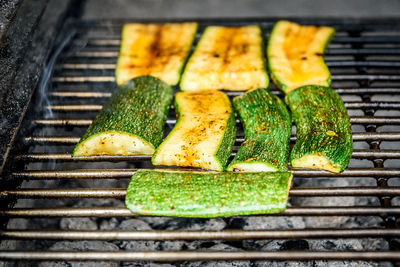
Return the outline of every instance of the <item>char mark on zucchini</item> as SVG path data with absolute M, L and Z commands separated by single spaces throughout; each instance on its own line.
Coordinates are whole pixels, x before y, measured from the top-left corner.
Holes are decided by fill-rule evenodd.
M 144 24 L 134 23 L 124 25 L 122 30 L 120 51 L 117 63 L 116 72 L 116 82 L 120 85 L 133 78 L 144 75 L 151 75 L 163 80 L 170 85 L 174 85 L 178 84 L 183 66 L 192 46 L 197 29 L 197 23 L 189 23 Z
M 286 95 L 285 100 L 292 112 L 292 116 L 297 126 L 297 139 L 291 153 L 291 165 L 295 168 L 313 168 L 325 170 L 336 173 L 342 172 L 348 165 L 351 158 L 353 148 L 351 127 L 350 120 L 345 107 L 340 97 L 334 90 L 327 87 L 310 85 L 298 88 Z
M 153 156 L 152 161 L 154 165 L 161 165 L 191 167 L 198 167 L 211 170 L 223 171 L 231 153 L 235 138 L 236 128 L 235 117 L 229 99 L 224 93 L 214 90 L 209 91 L 189 92 L 180 92 L 176 94 L 175 101 L 175 107 L 178 116 L 178 120 L 174 128 L 159 147 Z
M 125 84 L 117 87 L 110 98 L 104 106 L 74 149 L 72 156 L 116 155 L 152 155 L 162 140 L 166 117 L 172 101 L 173 96 L 173 92 L 171 87 L 160 79 L 150 76 L 142 76 L 131 80 Z
M 269 39 L 267 48 L 268 64 L 271 77 L 276 86 L 282 90 L 286 94 L 299 87 L 307 85 L 319 85 L 329 87 L 331 82 L 329 70 L 324 61 L 323 54 L 335 32 L 334 28 L 322 26 L 304 26 L 284 20 L 277 22 L 274 26 Z
M 251 25 L 252 26 L 234 27 L 210 26 L 206 28 L 193 54 L 189 59 L 187 64 L 180 84 L 181 90 L 185 91 L 208 90 L 212 89 L 217 90 L 222 90 L 241 91 L 255 89 L 261 87 L 268 87 L 269 82 L 264 59 L 263 33 L 259 26 Z
M 262 172 L 257 173 L 209 172 L 198 172 L 163 170 L 139 170 L 132 177 L 128 187 L 125 202 L 127 208 L 136 214 L 142 215 L 186 217 L 213 217 L 276 213 L 284 211 L 286 207 L 292 176 L 291 172 L 276 172 L 272 173 Z
M 235 109 L 244 127 L 245 140 L 240 147 L 235 157 L 228 167 L 228 171 L 244 171 L 248 172 L 267 171 L 287 171 L 287 167 L 289 158 L 289 144 L 290 140 L 292 123 L 290 115 L 282 101 L 265 88 L 260 88 L 248 92 L 240 96 L 234 98 L 233 103 Z

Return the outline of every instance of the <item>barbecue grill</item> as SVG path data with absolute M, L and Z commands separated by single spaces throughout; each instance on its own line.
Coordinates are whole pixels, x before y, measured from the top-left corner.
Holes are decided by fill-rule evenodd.
M 171 228 L 158 226 L 143 230 L 130 230 L 115 228 L 88 230 L 59 228 L 61 219 L 79 217 L 92 219 L 115 218 L 120 221 L 135 217 L 150 223 L 159 218 L 139 217 L 129 212 L 118 200 L 124 198 L 128 180 L 138 168 L 152 168 L 149 156 L 104 156 L 72 158 L 70 153 L 82 134 L 115 88 L 114 70 L 119 48 L 121 26 L 130 20 L 83 21 L 72 17 L 66 20 L 59 19 L 63 25 L 46 66 L 35 64 L 41 71 L 41 80 L 34 86 L 35 78 L 28 83 L 37 88 L 31 98 L 28 92 L 21 102 L 21 112 L 14 114 L 15 130 L 3 135 L 5 149 L 1 185 L 1 243 L 0 260 L 85 261 L 191 261 L 240 260 L 250 263 L 257 261 L 382 261 L 395 264 L 400 260 L 400 63 L 400 20 L 310 19 L 294 19 L 298 23 L 333 26 L 337 33 L 326 52 L 325 60 L 332 73 L 332 86 L 341 96 L 350 114 L 355 148 L 349 168 L 339 175 L 317 170 L 294 170 L 294 184 L 290 191 L 290 199 L 287 210 L 277 215 L 244 216 L 222 219 L 224 226 L 215 230 L 188 230 L 184 227 Z M 181 240 L 204 242 L 220 241 L 236 249 L 228 250 L 213 250 L 203 246 L 195 250 L 183 247 L 180 251 L 164 249 L 147 251 L 127 250 L 87 251 L 83 249 L 55 250 L 49 248 L 58 241 L 116 242 L 139 241 L 166 241 L 177 242 Z M 335 249 L 301 247 L 299 243 L 327 240 L 378 240 L 387 246 Z M 207 25 L 238 25 L 257 24 L 263 27 L 267 39 L 275 19 L 189 19 L 200 23 L 196 40 Z M 269 227 L 261 225 L 246 227 L 242 223 L 252 216 L 256 220 L 266 217 L 311 220 L 312 224 Z M 284 245 L 278 249 L 263 247 L 253 249 L 245 243 L 280 240 Z M 171 109 L 166 128 L 171 129 L 175 122 L 175 112 Z M 200 220 L 173 218 L 177 223 Z M 279 90 L 271 84 L 270 88 L 274 94 L 282 96 Z M 243 139 L 239 134 L 236 141 L 236 151 Z M 99 205 L 89 205 L 94 199 L 99 199 Z M 360 223 L 350 227 L 345 220 Z M 242 92 L 225 92 L 232 97 Z M 56 22 L 50 20 L 38 28 Z M 314 198 L 323 199 L 321 203 L 313 202 Z M 139 22 L 172 22 L 151 20 Z M 47 54 L 40 54 L 40 58 L 47 58 Z M 55 26 L 49 36 L 56 32 Z M 287 244 L 297 244 L 294 248 Z M 82 199 L 92 200 L 86 203 Z

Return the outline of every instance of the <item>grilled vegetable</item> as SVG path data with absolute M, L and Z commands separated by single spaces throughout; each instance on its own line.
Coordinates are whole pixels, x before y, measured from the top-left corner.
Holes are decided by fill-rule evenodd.
M 213 217 L 243 215 L 273 213 L 277 213 L 285 210 L 292 177 L 290 172 L 259 173 L 205 172 L 173 171 L 169 170 L 139 170 L 132 177 L 128 187 L 125 202 L 126 206 L 135 214 L 161 216 L 192 217 Z
M 268 87 L 269 81 L 265 66 L 264 57 L 263 34 L 260 26 L 229 27 L 213 26 L 208 26 L 205 30 L 193 54 L 188 61 L 180 84 L 181 90 L 186 91 L 216 89 L 233 90 L 246 90 L 255 89 L 261 87 Z
M 287 165 L 289 157 L 289 144 L 290 140 L 292 123 L 290 115 L 282 101 L 267 89 L 263 88 L 259 88 L 248 92 L 233 99 L 233 104 L 242 122 L 244 129 L 245 139 L 235 157 L 227 169 L 230 171 L 244 171 L 248 172 L 269 171 L 287 171 Z
M 122 84 L 135 77 L 145 75 L 151 75 L 161 79 L 171 85 L 176 85 L 179 80 L 182 68 L 190 50 L 197 30 L 197 23 L 192 23 L 142 24 L 135 23 L 124 25 L 122 30 L 120 51 L 116 69 L 116 80 L 117 84 Z
M 231 153 L 235 138 L 236 127 L 234 114 L 229 99 L 224 93 L 213 90 L 208 91 L 192 92 L 180 92 L 176 94 L 175 101 L 175 106 L 178 116 L 178 120 L 174 128 L 157 150 L 152 159 L 153 165 L 164 165 L 181 166 L 200 167 L 206 169 L 221 171 L 223 170 Z
M 272 79 L 276 86 L 286 93 L 305 85 L 312 85 L 330 86 L 330 73 L 324 61 L 323 56 L 324 51 L 330 40 L 333 36 L 335 31 L 332 27 L 303 26 L 287 21 L 280 21 L 275 24 L 270 37 L 267 50 L 269 69 Z
M 159 79 L 149 76 L 142 76 L 131 80 L 124 85 L 118 87 L 104 106 L 74 149 L 72 156 L 113 155 L 120 155 L 153 154 L 156 147 L 161 143 L 166 116 L 172 100 L 173 94 L 171 87 Z
M 341 172 L 348 166 L 352 153 L 352 134 L 350 120 L 344 105 L 339 95 L 333 90 L 327 87 L 317 86 L 304 86 L 289 93 L 284 99 L 291 109 L 293 118 L 297 126 L 297 141 L 291 153 L 291 165 L 295 168 L 315 168 L 337 173 Z

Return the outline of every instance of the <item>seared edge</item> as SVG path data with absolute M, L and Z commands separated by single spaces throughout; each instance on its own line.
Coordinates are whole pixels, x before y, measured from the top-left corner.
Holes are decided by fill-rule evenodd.
M 188 22 L 184 23 L 146 24 L 133 23 L 122 25 L 121 42 L 115 75 L 117 84 L 122 84 L 135 77 L 146 75 L 151 75 L 163 80 L 170 85 L 174 85 L 178 84 L 182 70 L 188 56 L 198 28 L 198 24 L 193 22 Z

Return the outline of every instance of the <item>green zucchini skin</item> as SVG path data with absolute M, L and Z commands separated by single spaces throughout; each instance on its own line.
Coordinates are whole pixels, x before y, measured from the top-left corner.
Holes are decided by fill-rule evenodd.
M 216 158 L 218 159 L 221 164 L 222 168 L 222 170 L 225 170 L 228 161 L 232 151 L 235 142 L 236 130 L 237 130 L 236 125 L 235 115 L 233 111 L 232 113 L 228 120 L 226 125 L 226 129 L 218 150 L 216 154 Z
M 242 144 L 233 160 L 229 165 L 228 170 L 235 170 L 235 165 L 240 164 L 249 164 L 253 163 L 260 164 L 264 164 L 271 169 L 271 167 L 277 171 L 287 171 L 288 167 L 289 153 L 289 147 L 292 122 L 291 117 L 282 100 L 275 96 L 267 88 L 259 88 L 246 93 L 233 99 L 233 104 L 236 111 L 239 116 L 244 128 L 245 140 Z M 238 167 L 236 170 L 240 170 Z
M 350 120 L 343 102 L 339 95 L 331 88 L 320 86 L 309 85 L 298 88 L 286 95 L 285 100 L 292 112 L 292 116 L 297 126 L 297 140 L 291 153 L 291 159 L 292 167 L 294 161 L 300 159 L 304 156 L 313 154 L 324 157 L 332 164 L 332 168 L 325 168 L 316 164 L 315 168 L 323 169 L 334 172 L 342 172 L 348 165 L 351 158 L 353 148 L 351 127 Z
M 103 107 L 85 133 L 75 148 L 71 156 L 74 156 L 80 144 L 84 142 L 91 137 L 107 132 L 126 133 L 130 135 L 138 137 L 151 145 L 155 148 L 161 143 L 163 136 L 165 122 L 173 97 L 173 91 L 171 87 L 160 79 L 150 76 L 142 76 L 133 79 L 124 84 L 117 87 L 110 98 Z
M 276 172 L 270 173 L 266 172 L 252 173 L 214 172 L 199 172 L 164 170 L 139 170 L 132 177 L 128 187 L 125 202 L 127 208 L 136 214 L 158 216 L 193 217 L 223 217 L 241 215 L 276 213 L 285 210 L 292 177 L 291 172 Z

